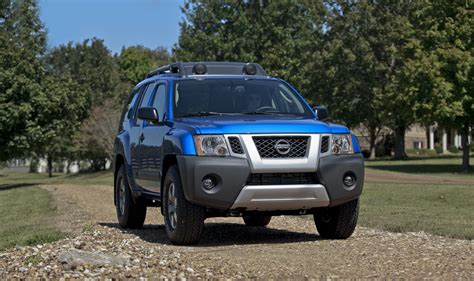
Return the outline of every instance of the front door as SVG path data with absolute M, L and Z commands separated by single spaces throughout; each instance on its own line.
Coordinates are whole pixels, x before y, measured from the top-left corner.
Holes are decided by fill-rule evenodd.
M 144 122 L 143 120 L 137 118 L 137 114 L 138 110 L 135 110 L 134 125 L 130 136 L 130 140 L 132 164 L 135 181 L 141 188 L 146 188 L 146 182 L 144 182 L 143 169 L 144 164 L 143 160 L 141 145 L 143 141 L 143 134 L 142 134 Z M 153 94 L 156 88 L 157 83 L 152 83 L 147 85 L 144 91 L 138 104 L 138 108 L 143 107 L 148 107 L 150 102 Z
M 140 178 L 142 187 L 148 190 L 159 193 L 161 186 L 161 178 L 160 174 L 161 164 L 162 146 L 165 134 L 169 131 L 169 127 L 163 124 L 163 121 L 166 115 L 166 89 L 167 87 L 165 83 L 159 83 L 153 95 L 149 106 L 153 107 L 158 111 L 159 121 L 158 123 L 153 123 L 145 121 L 143 123 L 142 128 L 140 148 L 141 161 L 142 165 L 140 171 Z

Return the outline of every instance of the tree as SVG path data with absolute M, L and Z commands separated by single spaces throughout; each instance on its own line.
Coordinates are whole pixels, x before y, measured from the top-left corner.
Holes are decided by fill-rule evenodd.
M 170 61 L 170 56 L 168 52 L 165 48 L 161 47 L 154 49 L 150 49 L 143 46 L 130 46 L 132 47 L 123 48 L 117 59 L 120 68 L 122 80 L 132 85 L 135 85 L 141 81 L 146 75 L 150 71 L 162 65 L 168 64 Z
M 453 109 L 446 105 L 450 95 L 450 87 L 440 74 L 438 57 L 432 53 L 430 48 L 424 44 L 425 27 L 423 23 L 423 12 L 429 7 L 429 3 L 412 1 L 403 2 L 383 1 L 327 1 L 328 12 L 326 46 L 323 58 L 326 78 L 321 80 L 325 86 L 321 87 L 326 93 L 321 93 L 329 103 L 333 105 L 335 116 L 353 125 L 359 122 L 369 129 L 371 157 L 374 157 L 374 146 L 377 133 L 383 125 L 389 127 L 395 132 L 395 159 L 405 158 L 405 131 L 416 122 L 429 124 L 452 113 Z
M 120 116 L 120 107 L 115 100 L 110 99 L 106 101 L 101 105 L 97 105 L 92 108 L 90 115 L 82 124 L 80 130 L 76 133 L 75 142 L 76 146 L 80 152 L 80 156 L 84 159 L 88 159 L 91 163 L 91 165 L 94 170 L 105 169 L 106 160 L 112 161 L 114 153 L 114 141 L 117 133 Z
M 27 125 L 32 113 L 33 109 L 30 100 L 41 93 L 41 80 L 44 74 L 44 68 L 40 57 L 45 53 L 46 41 L 46 34 L 38 16 L 38 8 L 35 0 L 23 0 L 21 1 L 2 1 L 0 7 L 0 115 L 0 160 L 6 160 L 16 157 L 25 157 L 30 147 L 27 134 Z
M 321 97 L 328 106 L 334 118 L 345 123 L 350 127 L 356 127 L 362 124 L 368 131 L 369 150 L 371 159 L 375 158 L 375 149 L 376 141 L 383 127 L 387 124 L 384 117 L 386 113 L 384 101 L 384 95 L 385 77 L 388 71 L 388 64 L 383 59 L 383 46 L 389 44 L 385 41 L 386 26 L 377 23 L 378 19 L 375 11 L 376 7 L 366 2 L 347 3 L 342 1 L 336 2 L 329 1 L 326 6 L 328 10 L 327 17 L 327 30 L 324 40 L 322 60 L 322 67 L 318 68 L 319 74 L 313 75 L 312 93 Z
M 62 75 L 47 75 L 42 82 L 42 90 L 39 94 L 32 97 L 31 102 L 33 109 L 31 117 L 27 122 L 28 142 L 31 143 L 31 152 L 40 157 L 46 157 L 48 165 L 49 176 L 52 177 L 52 165 L 54 160 L 61 160 L 68 155 L 73 148 L 73 137 L 87 111 L 87 97 L 81 87 L 66 73 Z
M 260 63 L 270 74 L 287 80 L 307 94 L 306 88 L 309 84 L 308 73 L 308 68 L 312 67 L 317 60 L 318 54 L 317 48 L 322 32 L 322 4 L 311 1 L 298 1 L 294 0 L 272 1 L 265 0 L 236 1 L 189 0 L 182 9 L 186 19 L 180 23 L 181 28 L 179 40 L 179 44 L 173 49 L 173 55 L 177 60 L 190 61 L 239 61 Z
M 81 43 L 72 44 L 71 42 L 66 45 L 62 45 L 51 50 L 46 57 L 46 62 L 48 66 L 49 70 L 53 71 L 59 75 L 63 73 L 69 73 L 74 80 L 80 85 L 83 91 L 87 93 L 87 103 L 89 108 L 110 98 L 114 98 L 126 94 L 118 91 L 120 84 L 120 76 L 118 67 L 114 59 L 102 40 L 94 38 L 85 40 Z
M 462 171 L 466 171 L 470 170 L 469 156 L 470 152 L 468 138 L 473 123 L 474 115 L 474 55 L 473 34 L 474 18 L 472 12 L 466 1 L 457 0 L 449 2 L 434 2 L 425 12 L 426 29 L 428 30 L 428 35 L 426 39 L 426 44 L 431 46 L 432 53 L 439 57 L 440 63 L 440 74 L 450 85 L 450 92 L 451 96 L 447 102 L 448 106 L 452 108 L 452 113 L 444 117 L 441 122 L 452 127 L 456 128 L 461 131 L 462 138 L 463 158 L 461 167 Z

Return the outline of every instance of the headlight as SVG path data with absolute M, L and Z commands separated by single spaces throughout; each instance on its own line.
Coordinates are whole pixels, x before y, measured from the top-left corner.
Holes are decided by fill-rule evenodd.
M 333 134 L 332 137 L 332 143 L 331 147 L 332 153 L 336 155 L 345 154 L 354 154 L 352 143 L 352 136 L 349 134 Z
M 198 156 L 228 156 L 229 152 L 224 136 L 220 135 L 194 135 L 194 140 Z

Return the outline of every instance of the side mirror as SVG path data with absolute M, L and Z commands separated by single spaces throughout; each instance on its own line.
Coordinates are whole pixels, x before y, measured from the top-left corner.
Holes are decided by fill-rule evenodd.
M 152 107 L 142 107 L 138 109 L 138 115 L 137 115 L 139 119 L 145 120 L 149 121 L 153 123 L 157 123 L 159 121 L 158 117 L 158 113 L 156 108 Z
M 324 106 L 315 106 L 313 109 L 316 114 L 318 118 L 318 120 L 323 121 L 328 121 L 329 119 L 330 118 L 328 109 Z

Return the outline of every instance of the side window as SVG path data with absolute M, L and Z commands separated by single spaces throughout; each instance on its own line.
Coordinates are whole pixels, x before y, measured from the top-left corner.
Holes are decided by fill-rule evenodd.
M 151 97 L 156 87 L 156 85 L 154 82 L 153 84 L 149 84 L 146 90 L 140 103 L 140 107 L 147 107 L 149 103 Z
M 139 98 L 139 94 L 141 91 L 141 89 L 140 89 L 136 91 L 135 92 L 130 102 L 127 106 L 127 119 L 130 119 L 133 115 L 135 106 L 137 102 L 138 96 Z
M 153 84 L 150 84 L 144 89 L 140 95 L 139 106 L 134 106 L 134 116 L 133 114 L 134 120 L 134 124 L 135 126 L 138 125 L 137 114 L 138 110 L 137 109 L 141 107 L 147 107 L 148 105 L 148 103 L 153 92 L 156 87 L 156 83 L 151 83 Z
M 166 111 L 166 87 L 164 84 L 160 84 L 154 96 L 152 106 L 157 109 L 159 116 L 159 122 L 163 121 L 163 118 Z

